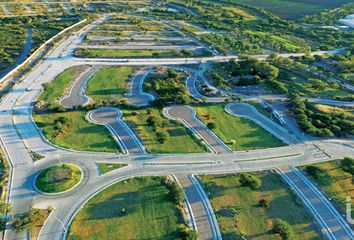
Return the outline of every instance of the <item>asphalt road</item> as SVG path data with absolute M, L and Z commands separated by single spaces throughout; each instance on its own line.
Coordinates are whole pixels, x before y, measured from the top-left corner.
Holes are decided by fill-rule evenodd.
M 132 104 L 140 106 L 145 106 L 149 104 L 150 102 L 154 100 L 154 96 L 150 94 L 146 93 L 143 92 L 143 83 L 146 77 L 152 69 L 150 68 L 144 68 L 135 73 L 131 79 L 129 90 L 128 99 L 128 101 Z
M 232 151 L 228 148 L 226 144 L 221 141 L 212 131 L 208 129 L 208 127 L 198 119 L 197 119 L 195 110 L 192 107 L 184 105 L 177 105 L 175 106 L 171 106 L 164 109 L 164 112 L 167 117 L 177 121 L 181 122 L 195 134 L 201 138 L 205 142 L 209 149 L 215 153 L 231 153 Z
M 84 106 L 89 103 L 90 100 L 89 97 L 84 94 L 84 90 L 88 81 L 92 78 L 92 77 L 100 68 L 100 66 L 93 66 L 88 68 L 80 74 L 78 78 L 75 80 L 68 93 L 69 94 L 65 96 L 58 102 L 66 108 L 72 108 L 76 106 Z
M 120 110 L 116 108 L 110 107 L 101 107 L 101 108 L 94 110 L 89 113 L 88 119 L 92 122 L 105 125 L 111 132 L 116 139 L 119 144 L 124 152 L 132 154 L 146 154 L 145 150 L 142 144 L 130 128 L 126 125 L 124 121 L 121 120 L 122 114 Z

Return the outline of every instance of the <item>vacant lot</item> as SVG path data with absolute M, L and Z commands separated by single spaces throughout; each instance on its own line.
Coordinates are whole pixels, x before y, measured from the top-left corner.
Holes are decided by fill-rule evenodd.
M 238 0 L 237 3 L 243 3 L 257 7 L 262 8 L 282 18 L 289 19 L 295 19 L 302 16 L 309 14 L 315 14 L 327 9 L 334 8 L 343 5 L 343 4 L 351 2 L 351 0 L 335 0 L 337 1 L 329 0 L 266 0 L 268 1 L 260 0 Z
M 216 123 L 217 126 L 211 130 L 218 136 L 233 150 L 246 150 L 263 148 L 276 147 L 282 146 L 283 144 L 281 141 L 262 128 L 258 125 L 254 123 L 247 119 L 232 116 L 224 110 L 224 104 L 215 104 L 213 105 L 208 105 L 199 107 L 195 107 L 199 118 L 206 124 L 212 122 Z
M 134 239 L 138 240 L 157 239 L 179 239 L 179 223 L 183 223 L 183 219 L 178 208 L 173 202 L 168 195 L 168 189 L 162 182 L 164 177 L 148 177 L 146 178 L 136 178 L 115 184 L 99 193 L 93 198 L 83 207 L 75 218 L 70 228 L 68 236 L 68 240 L 77 240 L 82 239 L 89 240 L 98 239 L 105 240 L 112 239 L 112 235 L 120 239 Z
M 210 195 L 211 203 L 215 211 L 224 240 L 242 239 L 241 236 L 245 236 L 248 239 L 266 240 L 281 239 L 279 235 L 272 233 L 273 224 L 275 219 L 281 219 L 287 221 L 291 226 L 295 235 L 295 239 L 322 239 L 315 230 L 312 218 L 305 208 L 278 175 L 274 173 L 259 173 L 255 175 L 263 182 L 260 188 L 253 190 L 249 187 L 245 186 L 240 183 L 240 175 L 201 176 L 207 191 Z M 268 207 L 262 207 L 258 204 L 261 199 L 265 199 L 269 205 Z
M 95 102 L 103 101 L 107 101 L 113 98 L 123 98 L 127 90 L 127 86 L 126 84 L 128 79 L 132 73 L 132 67 L 122 66 L 124 67 L 105 67 L 101 69 L 92 77 L 88 83 L 86 90 L 86 94 L 92 98 Z

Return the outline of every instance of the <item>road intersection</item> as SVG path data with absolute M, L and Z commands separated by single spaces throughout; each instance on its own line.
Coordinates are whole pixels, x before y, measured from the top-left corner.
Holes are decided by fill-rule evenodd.
M 121 140 L 130 154 L 97 153 L 83 152 L 66 149 L 56 146 L 45 139 L 33 121 L 32 116 L 32 105 L 42 90 L 42 84 L 51 81 L 61 72 L 71 66 L 89 64 L 94 66 L 111 65 L 176 65 L 190 63 L 198 63 L 204 61 L 224 61 L 238 56 L 202 58 L 158 59 L 78 59 L 73 57 L 72 53 L 89 30 L 104 20 L 107 15 L 64 40 L 53 51 L 50 56 L 45 59 L 4 97 L 0 104 L 0 128 L 1 144 L 12 165 L 9 189 L 9 201 L 12 205 L 15 216 L 27 212 L 30 206 L 45 208 L 52 205 L 55 209 L 42 229 L 39 239 L 62 239 L 67 234 L 70 223 L 77 212 L 90 198 L 103 189 L 116 182 L 129 178 L 139 176 L 167 175 L 172 173 L 181 175 L 208 173 L 212 174 L 223 173 L 232 173 L 242 171 L 256 171 L 294 165 L 300 165 L 340 158 L 345 156 L 354 157 L 353 148 L 340 142 L 327 142 L 301 143 L 291 139 L 293 145 L 278 148 L 249 151 L 239 151 L 231 153 L 227 148 L 220 147 L 220 143 L 203 127 L 197 121 L 192 127 L 201 129 L 204 140 L 209 143 L 218 154 L 209 153 L 180 155 L 176 154 L 144 154 L 130 131 L 118 124 L 119 120 L 119 110 L 104 111 L 97 108 L 91 115 L 92 119 L 109 125 L 116 130 L 115 135 L 120 137 L 126 136 L 126 140 Z M 62 163 L 73 163 L 80 167 L 83 171 L 84 178 L 80 185 L 71 191 L 57 196 L 45 196 L 35 191 L 33 187 L 34 176 L 41 170 L 58 163 L 60 159 Z M 130 166 L 102 175 L 98 174 L 96 161 L 126 163 Z M 5 232 L 5 239 L 26 239 L 25 233 L 17 233 L 9 229 Z M 33 160 L 29 150 L 46 157 L 38 162 Z M 192 122 L 196 120 L 182 109 L 185 114 L 185 121 Z M 138 93 L 143 80 L 139 80 L 138 85 L 133 87 Z M 181 118 L 178 112 L 171 111 L 169 115 Z M 116 122 L 111 122 L 111 117 L 107 118 L 107 114 L 112 115 Z

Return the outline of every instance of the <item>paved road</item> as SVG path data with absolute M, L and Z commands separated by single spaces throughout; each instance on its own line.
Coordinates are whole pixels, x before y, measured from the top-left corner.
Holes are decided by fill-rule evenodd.
M 120 110 L 116 108 L 110 107 L 101 107 L 101 108 L 94 110 L 89 113 L 89 120 L 95 123 L 102 124 L 106 126 L 116 138 L 121 147 L 123 151 L 132 154 L 146 154 L 145 150 L 142 144 L 129 127 L 125 123 L 125 122 L 121 120 L 122 114 Z
M 196 111 L 192 107 L 184 105 L 176 105 L 178 106 L 173 106 L 165 108 L 164 111 L 165 115 L 169 118 L 183 123 L 187 127 L 195 134 L 201 138 L 214 153 L 230 153 L 232 152 L 222 140 L 220 139 L 203 123 L 196 117 Z
M 198 181 L 195 177 L 191 175 L 180 174 L 176 176 L 178 181 L 184 190 L 187 199 L 192 209 L 193 214 L 200 240 L 210 240 L 221 239 L 218 233 L 220 233 L 219 227 L 212 208 L 208 198 L 205 193 L 203 189 L 197 181 Z
M 294 144 L 299 143 L 299 141 L 296 137 L 292 135 L 285 129 L 276 123 L 272 121 L 257 111 L 255 107 L 249 104 L 245 103 L 229 103 L 225 108 L 225 109 L 229 114 L 249 119 L 255 122 L 269 132 L 287 144 Z
M 285 180 L 301 198 L 305 204 L 311 211 L 315 217 L 322 227 L 322 231 L 329 239 L 333 239 L 344 240 L 354 239 L 354 234 L 352 230 L 348 224 L 336 209 L 332 205 L 328 200 L 311 182 L 303 173 L 294 167 L 290 167 L 290 169 L 281 171 L 280 170 L 281 174 Z
M 146 77 L 152 69 L 150 68 L 144 68 L 133 75 L 130 85 L 128 97 L 129 102 L 135 105 L 141 106 L 145 106 L 149 104 L 150 102 L 154 100 L 154 96 L 150 94 L 143 92 L 143 83 Z
M 85 46 L 80 46 L 80 48 L 91 49 L 108 49 L 127 50 L 177 50 L 184 49 L 193 50 L 202 48 L 203 47 L 192 45 L 136 45 L 132 46 L 128 45 L 83 45 Z
M 90 100 L 89 97 L 84 94 L 84 90 L 88 81 L 92 78 L 92 76 L 102 67 L 98 66 L 92 66 L 83 71 L 75 81 L 71 87 L 69 93 L 68 91 L 68 95 L 65 96 L 58 102 L 62 105 L 67 108 L 72 108 L 76 106 L 84 106 L 89 103 Z

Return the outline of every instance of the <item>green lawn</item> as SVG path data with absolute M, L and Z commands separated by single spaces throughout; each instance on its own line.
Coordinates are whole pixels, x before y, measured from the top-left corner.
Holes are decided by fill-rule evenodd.
M 214 122 L 217 124 L 217 128 L 212 131 L 219 137 L 233 150 L 247 150 L 263 148 L 277 147 L 285 145 L 281 141 L 265 130 L 255 123 L 247 119 L 236 117 L 229 114 L 224 110 L 224 104 L 210 104 L 202 106 L 195 107 L 199 119 L 200 119 L 205 123 Z M 237 142 L 235 144 L 231 144 L 231 140 L 235 140 Z
M 342 214 L 345 214 L 346 204 L 346 197 L 349 196 L 352 200 L 352 205 L 354 202 L 354 190 L 353 192 L 354 187 L 353 176 L 350 174 L 343 171 L 340 167 L 340 161 L 331 161 L 313 165 L 324 170 L 329 175 L 329 179 L 327 176 L 325 180 L 318 180 L 312 179 L 318 184 L 325 194 L 335 202 L 338 209 Z M 352 216 L 354 216 L 354 208 L 352 208 Z
M 40 190 L 47 193 L 57 193 L 65 191 L 73 187 L 78 184 L 82 176 L 82 172 L 77 166 L 69 164 L 65 164 L 63 165 L 58 165 L 50 167 L 42 171 L 37 177 L 35 183 L 36 187 Z
M 156 108 L 150 108 L 148 109 L 136 110 L 134 115 L 132 110 L 123 110 L 123 118 L 131 128 L 132 128 L 142 141 L 146 149 L 153 153 L 195 153 L 207 151 L 206 150 L 203 144 L 197 139 L 183 126 L 179 124 L 174 121 L 167 119 L 162 115 L 160 110 Z M 161 124 L 155 131 L 147 122 L 147 119 L 151 116 L 156 117 Z M 156 138 L 156 133 L 159 131 L 166 131 L 169 136 L 167 140 L 163 143 L 158 142 Z
M 162 182 L 164 177 L 147 177 L 145 178 L 136 178 L 117 183 L 104 190 L 91 199 L 80 211 L 76 216 L 70 228 L 68 236 L 68 240 L 80 240 L 78 239 L 93 240 L 99 239 L 102 240 L 115 238 L 118 239 L 133 239 L 137 240 L 158 239 L 179 239 L 179 225 L 184 222 L 179 210 L 168 195 L 168 189 Z
M 40 114 L 35 114 L 34 117 L 35 122 L 42 131 L 47 139 L 55 144 L 63 147 L 77 150 L 88 151 L 111 152 L 119 152 L 120 148 L 106 127 L 90 123 L 85 119 L 86 111 L 71 111 L 60 113 L 51 113 L 51 112 Z M 69 126 L 66 126 L 61 134 L 56 135 L 56 131 L 54 121 L 60 117 L 66 117 L 69 121 Z
M 260 188 L 253 190 L 246 186 L 241 185 L 239 175 L 234 174 L 230 175 L 204 176 L 201 177 L 207 190 L 210 194 L 211 203 L 215 211 L 222 234 L 224 240 L 229 240 L 242 239 L 240 235 L 245 234 L 246 239 L 268 240 L 281 239 L 280 235 L 276 235 L 271 232 L 274 219 L 278 218 L 287 221 L 292 227 L 295 234 L 295 239 L 323 239 L 315 230 L 314 221 L 306 209 L 277 174 L 268 172 L 269 173 L 257 173 L 257 176 L 262 180 L 262 184 Z M 258 203 L 260 199 L 265 199 L 269 201 L 269 208 L 260 207 Z
M 99 167 L 101 175 L 102 174 L 104 174 L 117 169 L 127 166 L 127 164 L 123 164 L 109 163 L 97 163 L 98 168 Z
M 121 67 L 104 67 L 97 72 L 89 81 L 86 90 L 86 94 L 92 98 L 95 102 L 103 101 L 107 101 L 113 98 L 111 97 L 119 98 L 123 98 L 127 90 L 127 79 L 131 76 L 132 72 L 132 67 L 123 66 Z

